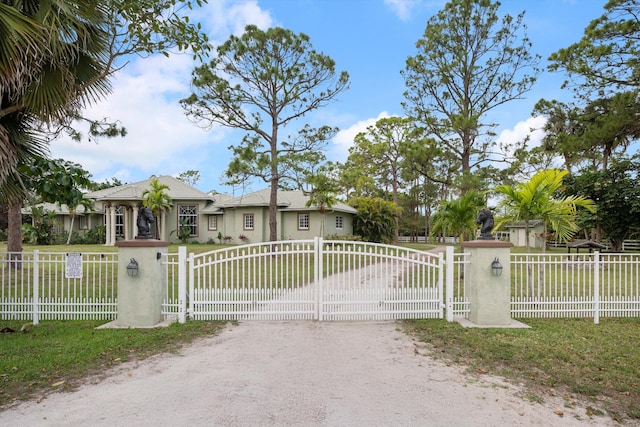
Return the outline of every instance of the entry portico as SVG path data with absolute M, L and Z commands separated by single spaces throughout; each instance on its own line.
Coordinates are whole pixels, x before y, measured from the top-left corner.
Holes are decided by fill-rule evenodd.
M 105 218 L 104 224 L 106 229 L 105 245 L 114 245 L 118 235 L 126 240 L 134 239 L 136 232 L 136 221 L 139 209 L 143 204 L 142 194 L 150 188 L 150 179 L 134 183 L 87 193 L 85 197 L 94 200 L 95 210 L 104 212 Z M 196 201 L 205 203 L 214 201 L 212 196 L 202 192 L 171 176 L 161 176 L 156 178 L 160 183 L 169 187 L 166 192 L 175 203 Z M 157 219 L 158 239 L 169 241 L 168 218 L 168 213 L 163 210 Z M 155 235 L 155 225 L 152 231 Z

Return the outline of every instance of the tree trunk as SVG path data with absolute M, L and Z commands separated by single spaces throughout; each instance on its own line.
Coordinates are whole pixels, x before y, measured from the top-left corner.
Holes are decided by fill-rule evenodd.
M 269 241 L 278 241 L 277 226 L 277 197 L 279 181 L 279 164 L 277 144 L 277 138 L 278 128 L 275 119 L 272 124 L 272 133 L 270 142 L 271 162 L 271 184 L 270 191 L 269 214 Z
M 10 263 L 10 268 L 16 269 L 20 268 L 22 256 L 22 232 L 21 234 L 22 220 L 21 213 L 22 201 L 11 197 L 8 201 L 8 233 L 7 252 L 9 252 L 9 259 L 16 261 Z
M 8 211 L 8 237 L 7 252 L 22 252 L 22 232 L 21 234 L 22 220 L 21 213 L 22 201 L 18 199 L 12 198 L 9 200 Z
M 533 272 L 531 262 L 529 255 L 531 254 L 530 241 L 530 235 L 529 222 L 528 217 L 525 221 L 525 241 L 527 257 L 527 263 L 526 261 L 527 269 L 527 277 L 529 285 L 530 298 L 533 298 L 535 290 L 533 282 Z
M 73 230 L 75 214 L 71 213 L 72 212 L 70 209 L 70 214 L 71 220 L 70 227 L 68 235 L 66 244 L 69 245 L 71 240 Z
M 278 183 L 277 179 L 273 179 L 271 185 L 270 192 L 269 215 L 269 231 L 270 229 L 269 237 L 269 241 L 277 241 L 277 199 Z

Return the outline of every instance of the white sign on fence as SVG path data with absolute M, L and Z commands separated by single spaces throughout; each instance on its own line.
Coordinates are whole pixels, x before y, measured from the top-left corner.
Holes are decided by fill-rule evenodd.
M 66 278 L 82 278 L 82 253 L 66 253 Z

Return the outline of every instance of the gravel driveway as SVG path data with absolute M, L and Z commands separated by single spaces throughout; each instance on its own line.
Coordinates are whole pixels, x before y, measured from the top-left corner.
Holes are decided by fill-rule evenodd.
M 471 376 L 460 367 L 444 365 L 428 356 L 429 348 L 401 332 L 397 322 L 330 322 L 292 321 L 288 322 L 247 322 L 229 326 L 217 336 L 201 340 L 185 348 L 177 355 L 159 355 L 143 361 L 124 364 L 70 393 L 55 393 L 40 401 L 26 402 L 0 413 L 0 426 L 352 426 L 572 426 L 617 425 L 607 418 L 588 419 L 583 407 L 565 408 L 562 398 L 548 396 L 543 404 L 529 402 L 520 388 L 490 376 Z

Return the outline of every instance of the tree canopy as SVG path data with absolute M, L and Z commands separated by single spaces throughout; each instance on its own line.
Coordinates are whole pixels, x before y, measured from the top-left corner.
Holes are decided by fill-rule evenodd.
M 289 30 L 277 27 L 264 31 L 253 25 L 248 25 L 240 37 L 233 35 L 217 48 L 217 56 L 208 63 L 198 67 L 193 71 L 192 86 L 194 94 L 180 101 L 187 115 L 197 124 L 205 128 L 218 124 L 247 132 L 241 143 L 231 149 L 235 152 L 228 171 L 229 177 L 259 177 L 268 182 L 271 190 L 269 212 L 270 240 L 277 240 L 277 192 L 282 175 L 281 162 L 283 155 L 313 151 L 336 131 L 326 126 L 316 130 L 306 126 L 302 132 L 295 132 L 293 122 L 310 112 L 326 105 L 349 86 L 349 75 L 345 72 L 336 73 L 335 62 L 330 57 L 313 49 L 309 37 L 302 33 L 296 34 Z M 286 128 L 292 136 L 284 142 L 279 132 Z
M 568 177 L 566 193 L 591 199 L 597 204 L 597 212 L 582 216 L 580 220 L 584 226 L 604 233 L 604 238 L 611 243 L 613 251 L 620 251 L 624 240 L 629 238 L 640 231 L 640 185 L 638 184 L 640 176 L 640 159 L 636 155 L 632 158 L 615 159 L 607 170 L 601 170 L 585 169 L 574 175 Z
M 626 90 L 640 86 L 640 24 L 640 4 L 635 0 L 608 0 L 604 7 L 605 11 L 601 16 L 593 20 L 587 27 L 581 40 L 552 54 L 549 59 L 553 62 L 549 68 L 553 71 L 563 71 L 567 73 L 569 79 L 565 82 L 565 86 L 571 86 L 583 97 L 591 98 L 593 93 L 602 95 L 604 91 Z
M 531 53 L 531 43 L 527 37 L 522 13 L 515 17 L 506 14 L 501 19 L 498 15 L 499 3 L 486 0 L 453 0 L 428 21 L 423 38 L 416 43 L 417 54 L 407 59 L 405 68 L 402 72 L 406 85 L 404 108 L 426 129 L 428 135 L 436 139 L 439 151 L 434 151 L 433 156 L 442 156 L 446 162 L 456 161 L 458 173 L 468 174 L 489 158 L 489 151 L 494 144 L 492 130 L 493 124 L 484 122 L 488 112 L 515 99 L 519 99 L 530 90 L 537 78 L 539 57 Z

